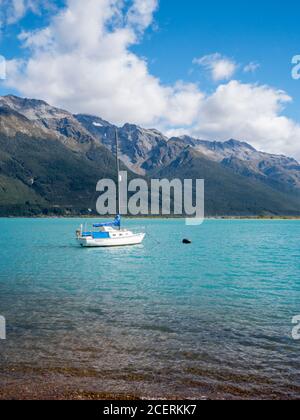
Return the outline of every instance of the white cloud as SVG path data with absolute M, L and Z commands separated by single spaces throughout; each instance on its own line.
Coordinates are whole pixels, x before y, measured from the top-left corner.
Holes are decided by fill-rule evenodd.
M 127 19 L 128 23 L 138 28 L 142 31 L 146 28 L 151 25 L 153 18 L 153 13 L 158 7 L 158 0 L 147 0 L 149 1 L 141 0 L 136 0 L 133 4 L 129 11 L 127 15 Z
M 132 52 L 131 47 L 140 40 L 142 33 L 153 23 L 153 14 L 157 7 L 157 0 L 131 0 L 130 7 L 124 8 L 124 0 L 67 0 L 67 6 L 52 16 L 49 26 L 34 32 L 21 33 L 19 37 L 23 47 L 28 49 L 28 59 L 11 61 L 7 63 L 8 76 L 6 84 L 26 96 L 44 99 L 50 103 L 77 113 L 81 112 L 93 114 L 115 123 L 133 122 L 148 127 L 152 126 L 173 134 L 191 134 L 201 138 L 223 140 L 234 138 L 247 141 L 262 150 L 294 155 L 300 158 L 300 125 L 284 116 L 284 107 L 292 100 L 286 93 L 266 86 L 247 84 L 233 80 L 218 86 L 212 94 L 208 95 L 201 91 L 197 85 L 180 81 L 170 86 L 165 85 L 150 73 L 147 62 Z M 217 54 L 196 60 L 209 63 L 214 80 L 226 80 L 232 77 L 238 66 L 235 62 Z
M 199 58 L 195 58 L 192 63 L 202 66 L 211 73 L 212 79 L 216 82 L 224 80 L 229 80 L 233 76 L 239 66 L 232 60 L 218 53 L 214 53 L 216 54 L 207 55 Z
M 31 56 L 27 61 L 12 61 L 8 63 L 8 84 L 16 88 L 24 95 L 41 97 L 53 104 L 62 106 L 74 112 L 86 112 L 100 115 L 104 118 L 119 123 L 133 121 L 145 125 L 159 123 L 163 120 L 176 124 L 191 123 L 197 112 L 199 102 L 202 96 L 194 84 L 178 83 L 174 86 L 163 86 L 160 80 L 149 73 L 147 62 L 130 51 L 130 47 L 137 42 L 142 31 L 152 23 L 153 14 L 157 7 L 157 0 L 134 0 L 124 16 L 123 2 L 116 0 L 68 0 L 67 7 L 54 16 L 49 26 L 39 31 L 21 34 L 20 39 L 24 47 L 30 48 Z
M 199 113 L 199 120 L 191 129 L 194 135 L 201 138 L 208 138 L 218 140 L 222 140 L 232 138 L 246 141 L 259 149 L 269 152 L 278 153 L 283 153 L 300 158 L 300 125 L 296 123 L 292 120 L 282 115 L 284 108 L 293 99 L 281 90 L 277 90 L 267 86 L 252 84 L 246 84 L 236 81 L 230 81 L 229 83 L 219 86 L 213 94 L 205 98 L 201 105 Z
M 260 64 L 256 62 L 251 62 L 249 63 L 244 67 L 243 71 L 246 73 L 254 73 L 260 68 Z
M 1 14 L 1 18 L 2 24 L 11 24 L 15 23 L 24 17 L 27 12 L 31 11 L 35 13 L 39 13 L 41 7 L 45 8 L 49 6 L 48 0 L 0 0 Z
M 10 6 L 9 8 L 8 6 L 8 23 L 13 23 L 23 17 L 26 11 L 26 7 L 25 2 L 24 0 L 12 0 Z

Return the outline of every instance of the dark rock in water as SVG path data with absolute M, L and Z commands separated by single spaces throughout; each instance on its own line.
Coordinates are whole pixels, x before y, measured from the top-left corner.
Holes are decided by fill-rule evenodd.
M 187 239 L 183 239 L 182 243 L 185 244 L 190 244 L 193 242 L 191 240 Z

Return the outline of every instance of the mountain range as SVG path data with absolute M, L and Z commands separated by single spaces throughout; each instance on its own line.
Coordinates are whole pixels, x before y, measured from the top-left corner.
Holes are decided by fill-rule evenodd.
M 258 151 L 247 143 L 231 139 L 225 142 L 201 140 L 187 136 L 168 138 L 155 129 L 145 129 L 133 124 L 126 124 L 122 127 L 118 127 L 96 116 L 86 115 L 74 115 L 70 112 L 53 107 L 41 100 L 27 99 L 9 95 L 0 98 L 0 215 L 51 215 L 86 214 L 94 211 L 96 196 L 95 186 L 98 180 L 102 178 L 116 179 L 115 162 L 115 129 L 119 132 L 120 158 L 130 177 L 158 178 L 205 179 L 205 207 L 207 216 L 230 216 L 277 215 L 296 216 L 300 215 L 300 165 L 295 159 L 281 155 L 270 154 Z

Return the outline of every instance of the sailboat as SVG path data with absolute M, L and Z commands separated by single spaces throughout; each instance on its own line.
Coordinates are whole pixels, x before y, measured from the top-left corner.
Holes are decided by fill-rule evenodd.
M 76 231 L 77 241 L 81 247 L 114 247 L 138 245 L 142 243 L 145 237 L 145 233 L 134 233 L 129 230 L 122 228 L 122 222 L 120 204 L 120 174 L 119 151 L 118 133 L 116 129 L 115 137 L 116 139 L 116 156 L 118 180 L 117 187 L 117 204 L 118 212 L 113 222 L 97 223 L 93 225 L 93 229 L 89 231 L 83 228 L 82 224 L 79 230 Z

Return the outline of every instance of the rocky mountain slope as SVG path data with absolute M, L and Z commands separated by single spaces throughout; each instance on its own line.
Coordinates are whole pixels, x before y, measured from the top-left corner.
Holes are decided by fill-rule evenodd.
M 144 129 L 136 125 L 130 124 L 125 124 L 123 127 L 119 128 L 99 118 L 86 115 L 77 115 L 76 118 L 100 143 L 107 147 L 110 151 L 114 151 L 115 139 L 115 130 L 118 130 L 120 149 L 120 158 L 122 159 L 126 166 L 130 167 L 133 171 L 139 174 L 145 175 L 146 171 L 143 164 L 152 156 L 152 152 L 158 147 L 163 146 L 167 143 L 167 138 L 157 130 Z
M 42 101 L 24 102 L 24 108 L 13 98 L 14 106 L 10 106 L 5 97 L 5 102 L 0 100 L 0 215 L 15 215 L 49 213 L 59 214 L 74 213 L 87 213 L 89 208 L 95 206 L 95 187 L 98 180 L 104 177 L 117 178 L 114 170 L 115 158 L 108 150 L 87 133 L 71 115 L 62 115 L 54 110 L 43 114 L 43 122 L 36 116 L 41 108 L 45 109 L 45 105 Z M 70 131 L 61 130 L 63 125 L 62 121 L 66 121 Z M 47 119 L 51 129 L 45 125 Z
M 206 183 L 206 215 L 247 215 L 268 214 L 293 215 L 300 214 L 300 166 L 296 159 L 259 152 L 247 143 L 234 140 L 225 142 L 205 141 L 186 136 L 168 139 L 156 129 L 147 129 L 131 124 L 118 127 L 96 116 L 84 115 L 73 115 L 67 111 L 50 106 L 44 101 L 9 96 L 0 97 L 0 214 L 40 212 L 85 213 L 95 200 L 95 186 L 98 180 L 103 177 L 115 178 L 115 134 L 117 129 L 120 141 L 120 156 L 126 169 L 147 178 L 154 177 L 204 178 Z
M 198 140 L 188 136 L 168 139 L 157 130 L 147 130 L 135 125 L 127 124 L 120 128 L 114 126 L 96 117 L 85 115 L 77 115 L 76 117 L 89 132 L 112 152 L 115 141 L 115 129 L 117 128 L 119 133 L 121 157 L 124 163 L 136 173 L 149 175 L 163 167 L 173 160 L 188 146 L 200 155 L 212 161 L 231 169 L 237 174 L 258 180 L 281 191 L 300 190 L 300 165 L 295 159 L 280 155 L 270 154 L 258 151 L 250 145 L 244 142 L 233 140 L 222 142 Z
M 250 177 L 241 176 L 235 173 L 229 168 L 209 159 L 192 148 L 188 147 L 179 154 L 176 159 L 160 169 L 155 173 L 155 177 L 172 179 L 176 178 L 185 179 L 205 179 L 205 209 L 206 215 L 215 216 L 225 215 L 244 216 L 255 215 L 264 216 L 272 214 L 275 215 L 288 215 L 295 216 L 300 214 L 300 198 L 299 194 L 290 193 L 279 191 L 254 178 Z
M 224 166 L 231 168 L 234 172 L 247 177 L 258 179 L 269 185 L 283 190 L 300 189 L 300 164 L 294 159 L 286 156 L 270 154 L 258 151 L 250 145 L 244 142 L 237 141 L 232 139 L 223 143 L 221 142 L 211 142 L 198 140 L 185 136 L 180 139 L 192 147 L 198 152 L 204 155 L 210 160 L 220 163 Z

